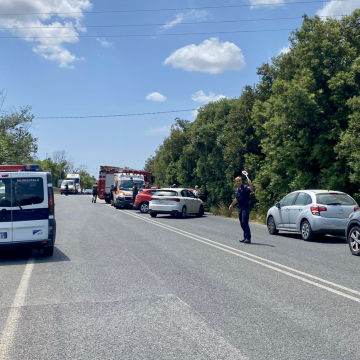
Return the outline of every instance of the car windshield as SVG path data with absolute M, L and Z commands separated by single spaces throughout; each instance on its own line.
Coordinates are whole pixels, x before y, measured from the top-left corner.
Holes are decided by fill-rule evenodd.
M 120 180 L 119 189 L 122 190 L 132 190 L 135 183 L 137 184 L 137 188 L 139 189 L 142 188 L 144 181 L 142 180 Z
M 62 182 L 62 186 L 63 184 L 65 187 L 66 184 L 70 186 L 73 186 L 75 184 L 73 183 L 75 182 L 66 180 Z
M 178 193 L 176 191 L 168 190 L 159 190 L 161 191 L 156 191 L 154 194 L 154 196 L 178 196 Z
M 72 178 L 68 179 L 71 180 L 75 181 L 76 184 L 79 184 L 80 183 L 80 179 L 78 178 Z
M 356 202 L 349 195 L 345 194 L 326 193 L 328 194 L 318 194 L 316 195 L 316 199 L 318 204 L 327 205 L 347 205 L 351 206 L 356 205 Z

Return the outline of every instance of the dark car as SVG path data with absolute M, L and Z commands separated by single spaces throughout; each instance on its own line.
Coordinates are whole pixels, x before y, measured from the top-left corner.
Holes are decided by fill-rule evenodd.
M 134 207 L 139 209 L 141 213 L 147 213 L 149 209 L 149 203 L 152 196 L 157 190 L 158 189 L 142 189 L 142 191 L 137 194 L 135 201 Z
M 357 211 L 352 213 L 349 217 L 349 218 L 346 229 L 346 239 L 349 245 L 350 249 L 350 250 L 353 255 L 360 256 L 360 211 Z

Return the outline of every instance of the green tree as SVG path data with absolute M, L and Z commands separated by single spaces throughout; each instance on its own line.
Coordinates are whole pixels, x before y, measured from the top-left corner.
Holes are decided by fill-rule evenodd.
M 34 156 L 37 150 L 37 139 L 32 136 L 30 129 L 34 117 L 31 113 L 31 107 L 22 107 L 20 110 L 0 115 L 0 164 L 22 164 L 30 162 Z

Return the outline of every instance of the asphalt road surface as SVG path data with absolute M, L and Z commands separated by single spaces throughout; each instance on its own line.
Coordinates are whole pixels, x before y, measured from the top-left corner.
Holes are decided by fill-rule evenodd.
M 360 258 L 351 255 L 348 246 L 342 238 L 328 237 L 311 242 L 304 242 L 299 235 L 281 233 L 277 236 L 270 236 L 265 226 L 251 223 L 253 244 L 238 243 L 242 236 L 238 221 L 211 215 L 182 219 L 160 216 L 154 219 L 135 210 L 117 210 L 102 202 L 91 204 L 91 196 L 56 196 L 57 240 L 53 258 L 44 258 L 39 250 L 0 252 L 0 359 L 47 359 L 158 359 L 215 359 L 277 359 L 360 359 L 359 341 L 360 335 Z

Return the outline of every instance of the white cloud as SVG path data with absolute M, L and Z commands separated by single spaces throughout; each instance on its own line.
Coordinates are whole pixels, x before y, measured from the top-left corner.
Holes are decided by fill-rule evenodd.
M 195 102 L 205 104 L 210 102 L 214 102 L 224 98 L 226 98 L 226 96 L 222 95 L 217 95 L 212 92 L 209 92 L 209 95 L 207 95 L 201 90 L 199 91 L 198 91 L 194 94 L 192 94 L 192 100 Z
M 151 136 L 156 135 L 165 135 L 169 134 L 170 130 L 171 130 L 171 126 L 164 126 L 162 127 L 161 127 L 149 129 L 146 132 L 145 130 L 145 135 Z
M 335 15 L 350 15 L 355 9 L 360 8 L 360 0 L 351 0 L 346 2 L 340 1 L 331 1 L 324 4 L 323 8 L 318 10 L 316 14 L 320 16 L 333 17 L 335 17 Z
M 290 45 L 286 46 L 280 49 L 279 54 L 279 55 L 281 54 L 285 54 L 289 52 L 290 50 L 290 46 L 288 46 Z
M 6 15 L 0 17 L 0 27 L 11 27 L 12 29 L 0 31 L 10 31 L 13 36 L 21 37 L 26 41 L 32 44 L 33 51 L 48 60 L 58 62 L 60 67 L 69 68 L 73 68 L 73 62 L 84 59 L 78 57 L 65 48 L 64 44 L 69 43 L 75 44 L 79 41 L 78 32 L 86 32 L 86 27 L 82 26 L 81 22 L 84 17 L 83 11 L 92 9 L 92 5 L 89 0 L 0 0 L 0 13 L 5 14 L 12 14 L 21 13 L 30 14 L 25 16 Z M 54 16 L 57 20 L 51 20 Z M 39 38 L 30 38 L 32 37 L 41 37 Z
M 209 16 L 209 12 L 205 10 L 197 10 L 193 9 L 193 10 L 184 13 L 180 13 L 176 15 L 175 19 L 163 26 L 163 29 L 169 29 L 181 23 L 196 20 L 204 20 Z
M 146 100 L 155 101 L 161 102 L 166 100 L 166 97 L 163 95 L 157 92 L 152 92 L 154 93 L 151 93 L 146 96 Z
M 113 43 L 108 41 L 104 38 L 96 38 L 96 39 L 100 44 L 101 46 L 105 48 L 109 48 L 113 46 Z
M 239 70 L 245 66 L 245 60 L 240 48 L 233 43 L 227 42 L 220 42 L 218 38 L 211 38 L 198 45 L 192 44 L 179 49 L 172 53 L 164 62 L 165 65 L 171 65 L 175 68 L 181 68 L 187 71 L 193 71 L 204 72 L 214 74 L 219 74 L 226 70 Z
M 276 6 L 280 4 L 285 4 L 284 0 L 250 0 L 252 7 L 250 8 L 258 8 L 257 4 L 258 5 L 261 5 L 261 7 L 272 7 Z M 263 4 L 267 4 L 268 5 L 263 5 Z

